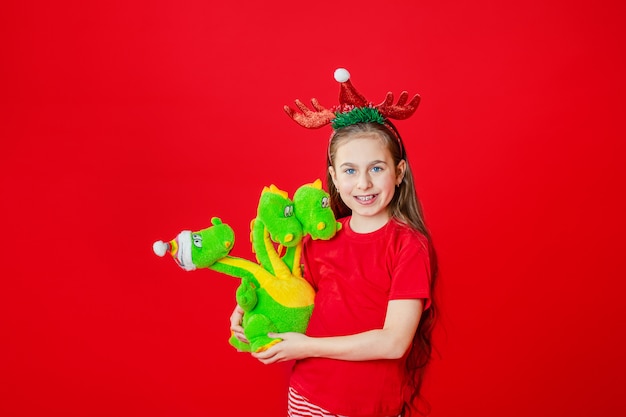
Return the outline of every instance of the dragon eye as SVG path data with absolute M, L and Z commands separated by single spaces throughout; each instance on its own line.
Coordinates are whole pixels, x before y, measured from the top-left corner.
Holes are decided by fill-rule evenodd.
M 202 248 L 202 237 L 198 234 L 193 234 L 192 237 L 193 242 L 194 246 L 199 247 L 197 248 Z
M 289 205 L 285 207 L 284 212 L 284 216 L 286 217 L 290 217 L 293 215 L 294 211 L 294 209 L 292 205 Z
M 322 208 L 328 208 L 330 205 L 329 199 L 328 197 L 324 197 L 321 204 Z

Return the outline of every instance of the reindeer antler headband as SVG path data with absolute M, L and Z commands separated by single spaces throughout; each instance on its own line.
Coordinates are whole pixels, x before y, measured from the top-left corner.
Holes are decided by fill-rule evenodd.
M 286 113 L 296 122 L 305 128 L 319 128 L 328 124 L 332 125 L 334 129 L 358 123 L 372 122 L 386 124 L 386 119 L 395 119 L 399 120 L 409 118 L 415 111 L 420 101 L 420 96 L 416 94 L 407 104 L 408 94 L 407 90 L 401 93 L 396 104 L 393 104 L 394 98 L 392 92 L 388 92 L 383 102 L 375 106 L 354 88 L 350 80 L 350 74 L 346 69 L 340 68 L 334 72 L 334 79 L 340 83 L 339 105 L 330 110 L 321 106 L 315 97 L 310 100 L 314 110 L 310 109 L 299 100 L 294 101 L 300 112 L 295 111 L 288 106 L 283 106 Z

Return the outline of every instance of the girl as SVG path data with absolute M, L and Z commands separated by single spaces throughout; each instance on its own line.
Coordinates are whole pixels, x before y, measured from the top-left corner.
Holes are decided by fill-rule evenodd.
M 328 184 L 332 208 L 343 227 L 336 237 L 328 241 L 308 240 L 304 243 L 303 254 L 305 277 L 316 290 L 315 306 L 306 334 L 291 333 L 269 334 L 284 340 L 265 351 L 252 355 L 265 364 L 296 359 L 290 382 L 288 412 L 291 417 L 316 415 L 322 416 L 379 417 L 406 415 L 419 394 L 423 373 L 431 355 L 431 335 L 435 314 L 432 292 L 435 281 L 437 265 L 415 190 L 411 171 L 402 142 L 394 126 L 386 119 L 375 116 L 374 122 L 366 121 L 335 128 L 330 141 L 328 155 Z M 231 318 L 231 329 L 241 340 L 245 340 L 241 326 L 241 309 L 236 308 Z

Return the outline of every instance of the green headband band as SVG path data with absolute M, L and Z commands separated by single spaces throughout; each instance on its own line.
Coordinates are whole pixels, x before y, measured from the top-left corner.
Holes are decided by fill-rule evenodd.
M 335 118 L 331 122 L 332 127 L 334 130 L 359 123 L 372 123 L 385 124 L 386 120 L 376 108 L 370 107 L 355 107 L 350 110 L 343 112 L 339 111 L 335 112 Z

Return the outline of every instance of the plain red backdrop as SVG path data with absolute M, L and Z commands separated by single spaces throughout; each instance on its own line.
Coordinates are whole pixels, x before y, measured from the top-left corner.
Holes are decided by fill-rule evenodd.
M 288 365 L 264 366 L 228 346 L 228 318 L 234 303 L 235 280 L 209 271 L 187 273 L 151 252 L 152 241 L 171 238 L 182 229 L 201 229 L 216 215 L 233 226 L 239 239 L 234 254 L 251 257 L 246 236 L 261 188 L 273 182 L 289 192 L 323 175 L 327 130 L 305 131 L 286 117 L 281 106 L 316 96 L 324 105 L 335 105 L 338 89 L 331 75 L 336 67 L 348 67 L 355 85 L 372 101 L 382 100 L 386 91 L 420 93 L 423 101 L 414 118 L 398 123 L 409 150 L 419 190 L 440 257 L 442 325 L 437 335 L 439 352 L 424 388 L 436 416 L 623 416 L 626 383 L 624 289 L 625 178 L 625 8 L 620 1 L 433 2 L 392 1 L 322 2 L 180 2 L 116 1 L 4 2 L 0 14 L 0 169 L 0 225 L 4 242 L 0 255 L 0 414 L 4 416 L 145 416 L 284 415 Z

